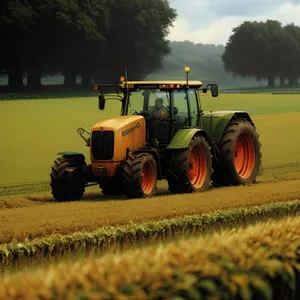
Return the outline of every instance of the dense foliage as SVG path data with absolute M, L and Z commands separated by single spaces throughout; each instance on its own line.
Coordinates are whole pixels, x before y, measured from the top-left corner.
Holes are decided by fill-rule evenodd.
M 246 21 L 234 29 L 226 46 L 195 44 L 189 41 L 169 42 L 166 38 L 171 27 L 178 14 L 170 5 L 168 0 L 69 0 L 5 0 L 0 9 L 0 31 L 1 39 L 0 74 L 8 74 L 8 87 L 19 90 L 23 89 L 23 79 L 27 77 L 27 84 L 30 89 L 38 89 L 41 85 L 41 79 L 47 75 L 55 75 L 55 83 L 60 80 L 57 74 L 62 74 L 65 87 L 74 88 L 78 76 L 83 86 L 89 86 L 93 80 L 98 81 L 117 82 L 120 75 L 124 75 L 124 66 L 127 65 L 130 79 L 142 79 L 146 77 L 176 79 L 183 78 L 183 66 L 190 65 L 192 69 L 191 77 L 207 82 L 216 82 L 222 86 L 251 86 L 264 84 L 266 79 L 271 88 L 278 79 L 282 86 L 287 78 L 290 85 L 297 84 L 300 73 L 300 27 L 290 24 L 284 26 L 276 20 L 268 20 L 264 22 L 254 22 Z
M 176 11 L 169 6 L 168 0 L 89 0 L 85 1 L 77 0 L 34 0 L 30 1 L 22 0 L 5 0 L 0 17 L 0 30 L 2 49 L 2 54 L 0 58 L 0 71 L 9 75 L 9 85 L 13 88 L 23 88 L 23 76 L 27 73 L 29 87 L 36 88 L 40 86 L 40 79 L 42 75 L 61 72 L 65 77 L 65 85 L 71 87 L 76 84 L 76 75 L 82 75 L 82 84 L 90 84 L 91 77 L 101 77 L 104 73 L 106 79 L 113 79 L 123 73 L 125 63 L 131 69 L 131 75 L 139 78 L 160 67 L 162 57 L 170 52 L 168 43 L 165 39 L 169 28 L 176 17 Z
M 267 78 L 269 87 L 273 87 L 275 78 L 279 77 L 282 85 L 287 77 L 290 84 L 295 84 L 300 76 L 300 28 L 292 24 L 287 25 L 283 27 L 280 22 L 273 20 L 268 20 L 265 22 L 245 22 L 233 29 L 233 33 L 230 37 L 225 49 L 222 59 L 226 70 L 240 76 L 252 76 L 258 79 Z

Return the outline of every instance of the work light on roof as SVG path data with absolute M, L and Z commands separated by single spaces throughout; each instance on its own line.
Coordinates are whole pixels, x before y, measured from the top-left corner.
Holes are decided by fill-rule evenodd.
M 186 66 L 184 70 L 185 73 L 189 73 L 190 71 L 190 67 L 188 66 Z

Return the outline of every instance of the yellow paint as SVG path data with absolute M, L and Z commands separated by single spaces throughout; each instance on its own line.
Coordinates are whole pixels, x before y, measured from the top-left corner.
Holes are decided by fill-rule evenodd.
M 186 66 L 184 70 L 185 73 L 189 73 L 190 71 L 190 67 L 188 66 Z
M 115 172 L 119 165 L 125 161 L 126 157 L 126 149 L 128 148 L 132 150 L 145 146 L 146 142 L 146 126 L 145 119 L 141 116 L 121 116 L 114 118 L 100 121 L 93 126 L 92 131 L 99 131 L 101 126 L 105 130 L 111 130 L 115 132 L 114 151 L 114 155 L 112 160 L 108 161 L 97 161 L 93 158 L 91 149 L 90 148 L 91 161 L 93 170 L 100 166 L 105 166 L 108 176 L 114 176 Z M 132 131 L 126 132 L 126 130 L 131 130 L 129 129 L 133 129 Z
M 127 84 L 130 85 L 146 85 L 144 86 L 151 85 L 166 85 L 170 84 L 179 85 L 186 85 L 186 80 L 180 80 L 166 81 L 162 80 L 164 81 L 128 81 Z M 203 85 L 204 84 L 200 81 L 193 80 L 189 80 L 188 83 L 190 87 L 198 87 Z M 120 86 L 125 88 L 125 84 L 121 84 Z

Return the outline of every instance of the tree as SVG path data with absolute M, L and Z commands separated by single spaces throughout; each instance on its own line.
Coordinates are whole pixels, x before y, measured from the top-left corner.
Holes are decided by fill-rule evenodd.
M 97 55 L 92 56 L 94 60 L 93 71 L 93 77 L 97 80 L 103 80 L 119 82 L 119 77 L 124 74 L 124 66 L 127 65 L 131 79 L 141 79 L 151 72 L 161 67 L 162 58 L 170 52 L 169 43 L 165 38 L 169 29 L 176 17 L 176 11 L 169 6 L 169 2 L 165 0 L 115 0 L 110 3 L 110 26 L 108 31 L 105 36 L 106 41 L 98 44 L 97 50 Z
M 225 49 L 222 59 L 226 71 L 231 72 L 235 75 L 248 76 L 253 76 L 258 79 L 267 78 L 269 87 L 275 86 L 274 82 L 276 77 L 280 76 L 285 68 L 287 57 L 286 58 L 287 48 L 296 46 L 287 38 L 285 30 L 282 27 L 280 22 L 272 20 L 268 20 L 265 22 L 245 22 L 238 27 L 233 29 L 233 33 L 230 37 Z
M 90 0 L 84 1 L 74 0 L 70 1 L 62 0 L 53 1 L 49 0 L 35 0 L 35 9 L 38 15 L 37 25 L 31 32 L 31 42 L 28 48 L 27 56 L 28 60 L 28 74 L 29 84 L 32 77 L 40 78 L 41 74 L 45 74 L 54 73 L 60 71 L 65 75 L 65 86 L 70 87 L 74 87 L 76 83 L 76 76 L 84 62 L 83 57 L 88 53 L 91 46 L 90 41 L 99 40 L 103 40 L 103 30 L 108 25 L 107 0 Z M 37 88 L 41 83 L 37 81 L 33 88 Z
M 26 72 L 28 76 L 28 86 L 35 89 L 39 87 L 41 75 L 52 74 L 63 70 L 66 76 L 66 83 L 71 86 L 75 83 L 77 66 L 80 61 L 81 54 L 85 49 L 85 45 L 88 40 L 103 40 L 102 27 L 108 25 L 108 17 L 107 6 L 108 0 L 89 0 L 85 1 L 77 0 L 58 0 L 54 1 L 50 0 L 31 0 L 29 5 L 26 0 L 8 0 L 4 2 L 4 7 L 0 18 L 1 38 L 4 45 L 4 54 L 0 59 L 0 67 L 2 71 L 8 73 L 9 77 L 9 86 L 16 88 L 23 86 L 23 76 Z
M 281 76 L 284 78 L 289 78 L 289 85 L 293 85 L 297 84 L 298 79 L 300 76 L 300 27 L 296 26 L 293 24 L 289 24 L 284 27 L 286 38 L 286 44 L 285 61 L 284 68 L 283 68 Z
M 34 19 L 35 13 L 32 7 L 26 2 L 28 1 L 16 0 L 12 1 L 6 0 L 3 4 L 0 17 L 0 25 L 1 47 L 2 54 L 0 57 L 0 67 L 1 71 L 7 73 L 9 76 L 9 87 L 15 89 L 23 89 L 24 55 L 24 51 L 26 40 L 26 35 L 35 25 Z
M 171 8 L 167 0 L 74 0 L 30 0 L 6 0 L 3 13 L 0 17 L 1 37 L 5 47 L 5 56 L 0 57 L 0 72 L 8 73 L 10 86 L 17 88 L 23 85 L 23 75 L 27 74 L 29 88 L 36 89 L 41 86 L 41 76 L 62 72 L 65 77 L 65 86 L 72 88 L 76 83 L 76 76 L 80 74 L 84 85 L 90 85 L 92 77 L 116 80 L 123 72 L 124 64 L 128 65 L 131 75 L 140 78 L 161 66 L 162 57 L 170 52 L 168 43 L 165 39 L 169 28 L 176 16 L 175 10 Z

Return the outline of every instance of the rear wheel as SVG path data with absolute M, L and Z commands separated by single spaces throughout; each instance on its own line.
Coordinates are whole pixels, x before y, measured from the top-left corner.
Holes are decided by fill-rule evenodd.
M 128 198 L 146 198 L 151 197 L 155 194 L 157 181 L 157 171 L 156 162 L 152 155 L 147 153 L 140 154 L 134 154 L 130 155 L 126 161 L 123 173 L 123 184 L 125 193 Z
M 223 186 L 247 184 L 254 183 L 259 172 L 262 154 L 260 150 L 261 144 L 259 141 L 259 136 L 255 129 L 256 128 L 245 119 L 238 119 L 230 122 L 226 128 L 220 142 L 219 152 L 216 158 L 214 158 L 213 163 L 214 172 L 212 176 L 213 184 L 216 186 Z
M 206 139 L 202 136 L 194 136 L 190 144 L 188 149 L 174 153 L 173 158 L 172 167 L 172 173 L 168 177 L 169 190 L 173 193 L 188 193 L 205 191 L 209 188 L 211 179 L 212 169 L 212 162 L 209 144 Z
M 70 201 L 79 200 L 82 196 L 85 190 L 85 182 L 84 178 L 82 174 L 79 170 L 75 171 L 71 174 L 65 170 L 68 168 L 75 167 L 79 167 L 86 166 L 85 160 L 83 155 L 78 155 L 74 156 L 64 156 L 55 160 L 51 170 L 50 179 L 50 185 L 52 190 L 52 194 L 55 199 L 61 202 L 64 201 Z

